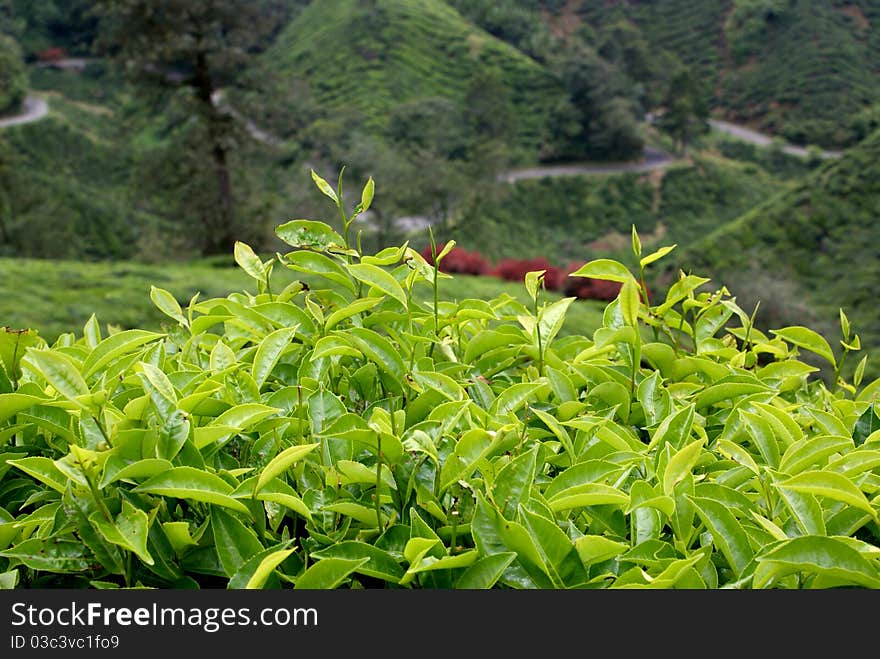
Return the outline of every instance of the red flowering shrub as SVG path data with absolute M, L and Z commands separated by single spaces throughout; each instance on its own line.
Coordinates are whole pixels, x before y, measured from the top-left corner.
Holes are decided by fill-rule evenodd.
M 566 296 L 592 300 L 611 301 L 618 296 L 621 286 L 618 282 L 579 277 L 570 277 L 569 274 L 580 268 L 584 263 L 572 262 L 564 269 L 551 265 L 547 259 L 543 257 L 528 259 L 503 259 L 492 268 L 478 251 L 472 252 L 456 246 L 441 260 L 440 269 L 444 273 L 494 276 L 506 281 L 523 282 L 528 272 L 545 270 L 544 285 L 547 290 L 558 291 Z M 430 244 L 419 252 L 428 263 L 433 264 L 434 260 Z M 437 244 L 437 252 L 442 251 L 446 243 Z
M 472 252 L 456 246 L 441 259 L 439 270 L 446 273 L 456 274 L 485 275 L 489 270 L 488 262 L 476 251 Z M 420 253 L 427 262 L 433 265 L 435 257 L 429 244 Z M 446 243 L 440 243 L 437 247 L 438 252 L 442 251 Z
M 567 282 L 567 272 L 554 266 L 548 267 L 544 278 L 546 290 L 563 291 Z
M 549 263 L 546 258 L 541 257 L 530 259 L 502 259 L 495 267 L 490 270 L 488 274 L 498 277 L 506 281 L 517 282 L 523 282 L 526 274 L 531 271 L 544 270 L 548 270 L 552 267 Z

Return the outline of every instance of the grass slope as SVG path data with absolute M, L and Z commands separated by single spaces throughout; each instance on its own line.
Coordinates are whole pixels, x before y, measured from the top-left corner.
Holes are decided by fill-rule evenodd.
M 470 79 L 480 71 L 493 70 L 509 89 L 518 139 L 523 146 L 534 150 L 540 140 L 547 111 L 559 98 L 561 90 L 556 81 L 538 64 L 514 48 L 472 25 L 441 0 L 376 0 L 372 3 L 353 0 L 323 0 L 313 3 L 283 31 L 275 43 L 262 57 L 267 70 L 285 80 L 307 80 L 316 101 L 325 113 L 356 110 L 365 116 L 368 126 L 383 129 L 393 108 L 402 102 L 441 96 L 461 103 Z
M 865 347 L 880 348 L 880 309 L 877 305 L 874 283 L 880 281 L 880 234 L 876 225 L 880 212 L 880 132 L 876 132 L 837 161 L 828 162 L 802 182 L 696 242 L 679 256 L 679 261 L 701 273 L 708 272 L 738 292 L 741 299 L 761 299 L 765 323 L 778 326 L 780 321 L 795 324 L 810 324 L 804 304 L 815 309 L 820 326 L 836 345 L 837 309 L 843 307 Z M 873 373 L 880 364 L 874 364 Z
M 169 320 L 152 304 L 149 293 L 152 285 L 168 290 L 185 306 L 196 292 L 202 299 L 226 295 L 232 291 L 255 291 L 254 283 L 242 271 L 215 260 L 151 265 L 132 262 L 81 263 L 69 261 L 0 258 L 0 279 L 3 283 L 4 296 L 0 296 L 0 327 L 35 328 L 51 343 L 62 333 L 80 329 L 91 314 L 95 313 L 99 321 L 126 329 L 138 327 L 156 329 Z M 441 299 L 459 301 L 470 298 L 489 299 L 507 293 L 524 303 L 528 300 L 524 285 L 503 282 L 494 278 L 456 275 L 453 279 L 441 280 Z M 570 307 L 563 332 L 589 334 L 602 323 L 603 303 L 580 301 Z M 283 268 L 276 268 L 273 278 L 273 289 L 280 290 L 288 283 L 302 278 Z M 426 286 L 415 289 L 418 298 L 427 303 L 432 294 Z M 326 287 L 326 282 L 311 280 L 311 287 Z M 547 300 L 558 299 L 556 295 L 548 293 Z

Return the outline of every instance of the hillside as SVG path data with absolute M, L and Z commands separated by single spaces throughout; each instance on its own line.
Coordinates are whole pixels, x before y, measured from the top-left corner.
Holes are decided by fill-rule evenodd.
M 324 0 L 314 2 L 286 27 L 275 43 L 262 57 L 266 72 L 284 83 L 306 81 L 311 94 L 325 116 L 359 114 L 368 127 L 380 131 L 387 128 L 390 116 L 400 105 L 427 99 L 446 98 L 460 105 L 477 75 L 494 75 L 509 97 L 517 143 L 527 149 L 536 151 L 542 137 L 548 112 L 561 98 L 562 91 L 557 82 L 538 64 L 514 48 L 470 24 L 441 0 L 377 0 L 370 2 L 355 0 Z
M 467 249 L 477 249 L 489 259 L 545 257 L 558 266 L 620 251 L 620 258 L 628 258 L 631 225 L 635 225 L 644 240 L 683 245 L 741 215 L 757 204 L 786 187 L 786 182 L 757 166 L 707 154 L 651 174 L 630 173 L 607 176 L 576 176 L 527 180 L 503 186 L 490 195 L 484 195 L 449 231 Z
M 790 190 L 782 193 L 694 243 L 678 255 L 678 261 L 698 272 L 710 272 L 719 281 L 730 286 L 749 307 L 757 298 L 762 300 L 762 319 L 767 324 L 776 326 L 781 323 L 807 324 L 812 308 L 820 325 L 832 339 L 840 333 L 836 328 L 838 307 L 843 307 L 861 338 L 862 345 L 876 349 L 880 344 L 880 311 L 876 303 L 875 283 L 880 281 L 880 236 L 876 224 L 880 211 L 880 132 L 876 132 L 837 161 L 828 162 Z
M 562 31 L 588 30 L 595 44 L 611 51 L 622 24 L 635 27 L 649 46 L 653 58 L 659 58 L 662 51 L 669 51 L 699 74 L 710 91 L 719 115 L 783 135 L 791 141 L 841 147 L 862 138 L 870 121 L 870 106 L 880 100 L 880 0 L 802 0 L 794 3 L 786 0 L 704 0 L 698 3 L 687 0 L 639 1 L 623 0 L 575 0 L 566 3 L 540 2 L 546 20 Z

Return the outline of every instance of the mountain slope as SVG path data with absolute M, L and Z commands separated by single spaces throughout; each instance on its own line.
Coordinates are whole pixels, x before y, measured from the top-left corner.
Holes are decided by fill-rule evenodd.
M 526 148 L 535 149 L 541 140 L 548 111 L 563 94 L 559 84 L 541 66 L 511 46 L 474 27 L 441 0 L 323 0 L 313 3 L 291 22 L 262 58 L 266 69 L 283 80 L 306 80 L 316 103 L 328 114 L 354 110 L 362 114 L 368 126 L 378 130 L 384 130 L 395 106 L 408 101 L 440 97 L 463 103 L 469 85 L 476 75 L 493 72 L 509 92 L 517 141 Z
M 563 9 L 594 31 L 599 42 L 620 20 L 636 26 L 655 51 L 667 50 L 698 71 L 712 93 L 719 112 L 731 119 L 748 122 L 797 142 L 836 146 L 846 145 L 864 137 L 867 107 L 880 102 L 880 0 L 760 0 L 661 0 L 575 0 L 563 4 Z M 558 2 L 542 2 L 551 21 L 558 16 Z
M 880 280 L 880 230 L 876 227 L 880 213 L 880 134 L 879 130 L 836 161 L 827 163 L 791 190 L 783 192 L 693 244 L 679 255 L 677 261 L 695 272 L 710 272 L 718 282 L 729 285 L 742 299 L 751 302 L 761 298 L 764 321 L 769 324 L 808 324 L 810 308 L 835 345 L 837 309 L 843 307 L 865 346 L 876 349 L 880 344 L 880 308 L 877 304 L 875 286 Z

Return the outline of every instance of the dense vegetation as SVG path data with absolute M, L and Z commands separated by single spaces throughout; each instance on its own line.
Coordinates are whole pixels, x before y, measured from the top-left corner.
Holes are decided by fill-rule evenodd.
M 546 178 L 518 181 L 480 199 L 454 222 L 449 230 L 465 248 L 477 248 L 490 262 L 505 257 L 529 258 L 543 256 L 558 266 L 577 259 L 622 251 L 621 246 L 628 246 L 630 227 L 634 224 L 641 233 L 647 236 L 659 231 L 663 239 L 686 245 L 697 236 L 745 213 L 755 205 L 785 187 L 785 182 L 757 167 L 725 159 L 703 156 L 661 172 L 646 175 L 631 173 L 607 176 Z M 507 232 L 520 237 L 516 242 L 499 239 Z M 441 229 L 437 235 L 446 238 Z
M 631 248 L 640 265 L 637 275 L 611 259 L 594 260 L 573 274 L 620 282 L 620 293 L 592 333 L 558 336 L 572 299 L 544 300 L 541 270 L 525 277 L 526 304 L 508 297 L 441 303 L 437 294 L 447 280 L 406 244 L 366 256 L 349 245 L 350 225 L 373 201 L 373 181 L 368 181 L 352 215 L 345 213 L 341 190 L 315 175 L 316 185 L 341 211 L 340 233 L 322 222 L 294 219 L 276 230 L 295 250 L 264 262 L 243 242 L 235 246 L 235 258 L 257 290 L 180 304 L 169 291 L 154 287 L 149 297 L 170 320 L 162 333 L 134 329 L 107 333 L 94 318 L 50 347 L 31 332 L 8 333 L 3 337 L 0 422 L 7 445 L 0 473 L 0 579 L 5 587 L 340 588 L 779 588 L 880 587 L 878 554 L 879 380 L 863 386 L 862 373 L 828 388 L 799 357 L 801 351 L 817 354 L 834 371 L 842 359 L 822 337 L 805 327 L 786 327 L 765 336 L 724 290 L 701 290 L 708 280 L 684 273 L 664 298 L 649 302 L 643 272 L 670 249 L 645 254 L 634 230 Z M 284 265 L 328 285 L 271 287 L 273 269 Z M 842 339 L 852 341 L 848 319 L 841 314 Z M 426 303 L 413 298 L 416 287 L 433 292 Z
M 872 349 L 880 344 L 880 312 L 873 300 L 872 282 L 880 281 L 880 238 L 876 226 L 880 210 L 880 135 L 879 131 L 835 161 L 828 162 L 792 189 L 770 199 L 734 221 L 721 226 L 687 247 L 680 259 L 699 271 L 706 272 L 740 292 L 742 303 L 750 305 L 760 298 L 764 314 L 774 314 L 767 322 L 785 322 L 796 316 L 807 318 L 814 309 L 813 323 L 826 334 L 836 320 L 837 307 L 843 307 L 858 326 L 861 342 Z
M 599 2 L 584 0 L 572 3 L 545 2 L 571 12 L 601 39 L 608 29 L 634 28 L 653 52 L 666 51 L 700 72 L 718 110 L 728 117 L 755 124 L 797 142 L 836 146 L 850 144 L 865 137 L 877 120 L 877 105 L 880 100 L 877 63 L 880 59 L 880 3 L 875 0 L 800 1 L 774 0 L 720 0 L 695 3 L 684 0 L 667 0 L 660 2 Z
M 880 587 L 878 546 L 880 319 L 869 286 L 880 278 L 878 69 L 877 1 L 610 2 L 546 0 L 167 0 L 0 0 L 0 114 L 16 112 L 27 89 L 50 104 L 47 118 L 0 131 L 0 361 L 0 586 L 183 587 Z M 770 148 L 707 132 L 709 111 L 780 135 Z M 358 204 L 314 173 L 337 172 L 344 162 L 347 180 L 368 180 Z M 804 159 L 783 153 L 781 138 L 847 148 L 839 160 L 812 147 Z M 647 142 L 661 167 L 638 173 L 613 162 L 639 158 Z M 517 179 L 511 173 L 561 163 L 570 175 Z M 55 69 L 51 59 L 85 55 L 85 68 Z
M 28 89 L 28 80 L 19 45 L 12 37 L 0 33 L 0 115 L 13 114 L 20 108 Z

